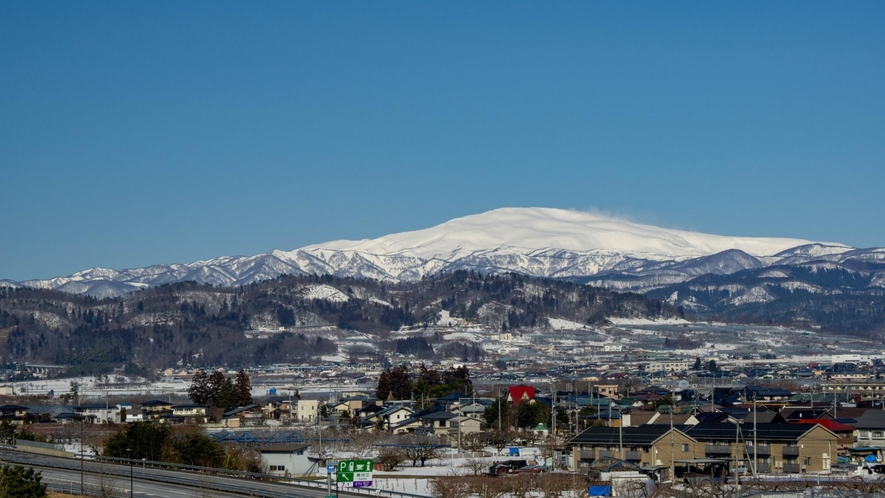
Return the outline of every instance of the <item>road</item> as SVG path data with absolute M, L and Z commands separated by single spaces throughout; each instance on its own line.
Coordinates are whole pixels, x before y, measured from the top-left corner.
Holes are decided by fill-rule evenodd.
M 99 492 L 102 488 L 114 490 L 113 496 L 127 496 L 129 492 L 131 471 L 134 498 L 241 498 L 245 496 L 260 498 L 323 498 L 327 496 L 325 482 L 282 483 L 222 476 L 160 468 L 120 465 L 48 456 L 9 450 L 0 450 L 0 459 L 5 463 L 29 466 L 42 471 L 44 482 L 53 485 L 53 489 L 66 490 L 79 494 L 80 488 L 80 467 L 82 462 L 84 471 L 84 487 L 86 494 L 94 496 L 105 494 Z M 401 497 L 405 495 L 367 489 L 363 490 L 339 490 L 337 496 L 345 498 L 364 498 L 368 496 Z

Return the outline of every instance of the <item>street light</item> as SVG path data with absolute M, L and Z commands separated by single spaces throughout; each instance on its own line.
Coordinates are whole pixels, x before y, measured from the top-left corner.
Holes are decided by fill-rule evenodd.
M 130 469 L 130 487 L 129 494 L 130 498 L 133 496 L 133 462 L 132 458 L 131 449 L 127 448 L 126 452 L 128 457 Z

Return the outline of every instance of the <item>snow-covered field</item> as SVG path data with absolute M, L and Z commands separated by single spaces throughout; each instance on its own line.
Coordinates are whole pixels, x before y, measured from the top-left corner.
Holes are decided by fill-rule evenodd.
M 548 318 L 548 322 L 552 330 L 577 330 L 587 328 L 585 324 L 580 323 L 563 319 L 555 318 Z
M 699 325 L 699 322 L 690 322 L 686 320 L 677 318 L 657 320 L 653 320 L 645 318 L 610 318 L 609 320 L 614 324 L 620 326 L 632 326 L 655 325 L 679 325 L 688 324 Z
M 504 454 L 499 456 L 495 455 L 495 450 L 488 448 L 485 453 L 490 453 L 494 456 L 471 458 L 461 457 L 452 453 L 445 455 L 441 458 L 428 461 L 424 467 L 412 467 L 407 463 L 402 465 L 392 472 L 373 472 L 373 487 L 382 490 L 432 496 L 431 480 L 435 477 L 446 476 L 458 476 L 473 475 L 474 471 L 469 467 L 475 462 L 482 462 L 485 471 L 494 463 L 516 458 L 526 460 L 529 465 L 541 465 L 545 462 L 540 455 L 541 451 L 535 447 L 522 447 L 520 451 L 520 457 L 511 457 Z M 320 469 L 318 476 L 327 477 L 325 469 Z M 338 456 L 343 459 L 352 457 L 345 454 Z

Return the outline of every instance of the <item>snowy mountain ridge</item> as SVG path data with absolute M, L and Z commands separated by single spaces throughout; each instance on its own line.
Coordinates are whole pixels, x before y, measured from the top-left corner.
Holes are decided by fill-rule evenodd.
M 515 272 L 535 276 L 587 281 L 620 289 L 645 291 L 685 281 L 703 274 L 725 274 L 786 264 L 792 265 L 822 260 L 841 265 L 845 259 L 883 262 L 885 250 L 858 250 L 844 245 L 785 238 L 730 237 L 656 227 L 583 212 L 545 208 L 503 208 L 483 213 L 454 219 L 431 228 L 393 234 L 370 240 L 350 241 L 342 240 L 308 246 L 290 251 L 275 250 L 254 256 L 223 257 L 186 264 L 170 264 L 123 270 L 95 268 L 52 279 L 4 283 L 9 286 L 20 285 L 101 296 L 115 296 L 147 287 L 188 280 L 220 286 L 244 285 L 286 274 L 325 274 L 392 281 L 411 281 L 439 273 L 467 269 L 488 273 Z

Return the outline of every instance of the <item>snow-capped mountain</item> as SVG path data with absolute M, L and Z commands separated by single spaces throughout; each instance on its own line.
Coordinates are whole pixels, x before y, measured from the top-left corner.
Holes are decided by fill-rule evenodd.
M 455 219 L 427 229 L 394 234 L 370 240 L 350 241 L 343 240 L 313 245 L 290 251 L 275 251 L 248 257 L 224 257 L 187 264 L 171 264 L 124 270 L 92 269 L 53 279 L 24 281 L 21 285 L 101 296 L 118 295 L 146 287 L 187 280 L 223 286 L 247 284 L 285 274 L 327 274 L 394 281 L 416 280 L 429 275 L 461 269 L 471 269 L 483 272 L 515 272 L 541 277 L 564 278 L 589 282 L 624 290 L 645 291 L 680 283 L 705 274 L 720 275 L 781 265 L 796 265 L 820 260 L 840 265 L 853 261 L 883 262 L 885 250 L 859 250 L 839 244 L 817 243 L 800 239 L 731 237 L 660 228 L 578 211 L 542 208 L 503 208 L 484 213 Z

